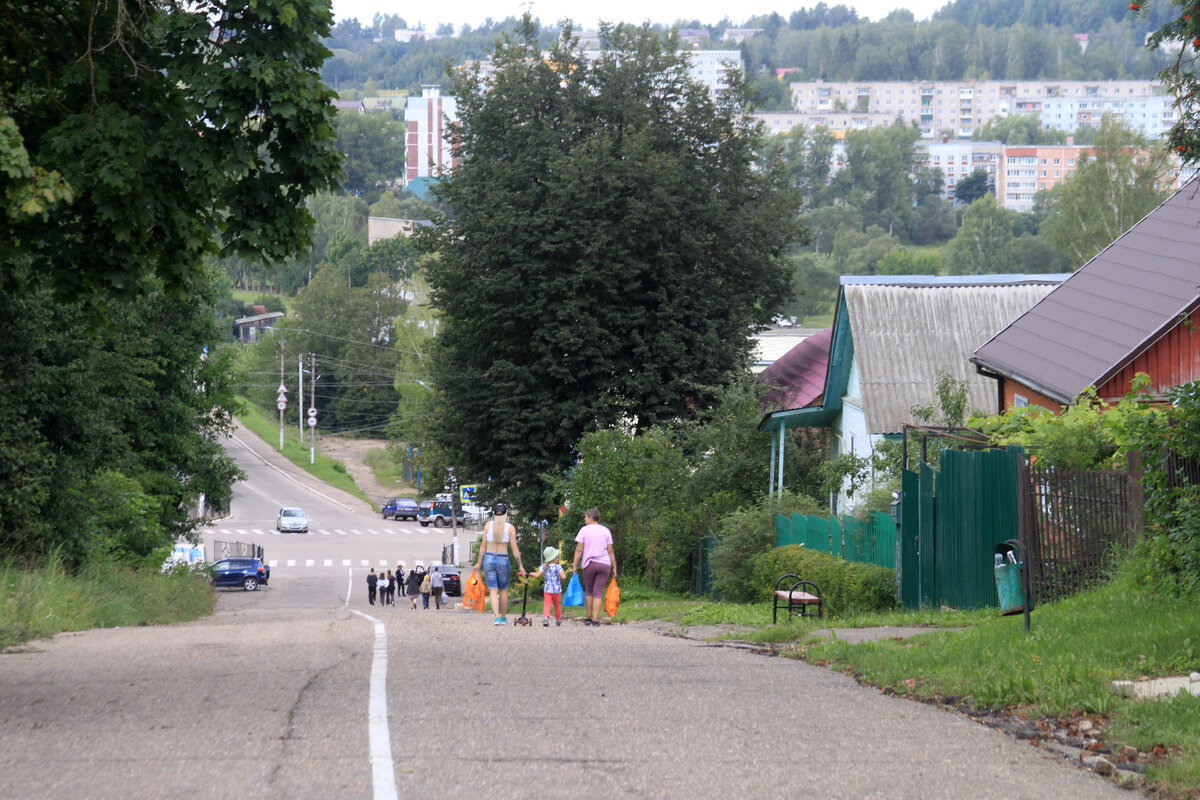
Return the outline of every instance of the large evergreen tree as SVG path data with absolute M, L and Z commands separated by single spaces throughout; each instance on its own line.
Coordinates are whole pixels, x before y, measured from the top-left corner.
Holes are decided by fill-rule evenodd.
M 429 269 L 434 301 L 443 314 L 434 377 L 447 406 L 437 432 L 441 445 L 474 477 L 495 479 L 526 512 L 538 513 L 548 505 L 547 475 L 565 470 L 584 431 L 620 423 L 641 429 L 711 402 L 712 390 L 747 362 L 752 327 L 767 322 L 787 293 L 787 275 L 779 259 L 799 231 L 794 223 L 797 202 L 775 163 L 757 169 L 753 157 L 759 130 L 746 116 L 748 87 L 739 79 L 719 98 L 688 78 L 688 55 L 648 27 L 602 27 L 603 51 L 595 61 L 583 58 L 565 35 L 545 53 L 538 44 L 536 25 L 526 16 L 518 36 L 499 39 L 490 77 L 468 72 L 458 82 L 458 167 L 439 192 L 455 215 L 429 232 L 425 243 L 441 256 Z

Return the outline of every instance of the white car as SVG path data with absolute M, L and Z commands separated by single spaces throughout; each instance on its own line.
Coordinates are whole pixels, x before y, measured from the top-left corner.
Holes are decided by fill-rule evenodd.
M 294 532 L 307 533 L 309 529 L 309 523 L 304 511 L 298 507 L 284 507 L 279 510 L 276 522 L 276 530 L 285 533 Z

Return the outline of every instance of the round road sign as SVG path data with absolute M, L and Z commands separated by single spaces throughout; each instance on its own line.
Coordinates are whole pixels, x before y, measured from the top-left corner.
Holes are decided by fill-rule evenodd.
M 317 415 L 317 410 L 314 406 L 307 409 L 307 416 L 314 419 Z
M 313 417 L 309 417 L 307 421 L 309 427 L 314 427 L 318 424 L 315 416 Z
M 278 410 L 282 411 L 286 409 L 287 405 L 286 401 L 279 400 L 276 405 Z

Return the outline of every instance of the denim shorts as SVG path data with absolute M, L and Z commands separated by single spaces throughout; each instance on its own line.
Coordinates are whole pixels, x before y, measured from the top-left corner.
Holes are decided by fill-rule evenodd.
M 486 584 L 489 589 L 507 590 L 509 582 L 509 560 L 507 554 L 491 553 L 484 553 L 483 570 Z

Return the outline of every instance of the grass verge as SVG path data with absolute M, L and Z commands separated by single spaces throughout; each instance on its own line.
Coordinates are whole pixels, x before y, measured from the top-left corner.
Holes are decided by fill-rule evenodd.
M 215 603 L 215 595 L 204 578 L 182 570 L 164 574 L 155 569 L 135 569 L 106 564 L 93 565 L 76 574 L 69 574 L 57 563 L 40 568 L 22 569 L 9 565 L 0 566 L 0 649 L 6 649 L 32 639 L 48 637 L 62 632 L 109 627 L 165 624 L 195 619 L 211 613 Z
M 357 497 L 378 510 L 378 508 L 357 485 L 347 471 L 343 462 L 324 456 L 317 452 L 313 464 L 309 464 L 310 454 L 309 445 L 298 443 L 294 430 L 285 430 L 282 456 L 313 476 Z M 243 406 L 238 418 L 243 425 L 269 444 L 277 445 L 279 434 L 278 419 L 271 420 L 245 398 L 240 398 Z

